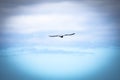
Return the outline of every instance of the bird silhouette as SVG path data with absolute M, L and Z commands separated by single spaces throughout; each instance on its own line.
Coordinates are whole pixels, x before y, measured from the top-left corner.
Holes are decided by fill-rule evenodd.
M 76 34 L 74 33 L 70 33 L 72 34 L 68 34 L 58 35 L 49 35 L 49 37 L 58 37 L 63 38 L 65 36 L 71 36 Z

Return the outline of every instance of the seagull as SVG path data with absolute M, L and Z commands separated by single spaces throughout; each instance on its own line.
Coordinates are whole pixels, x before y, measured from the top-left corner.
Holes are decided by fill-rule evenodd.
M 49 35 L 49 37 L 58 37 L 63 38 L 65 36 L 71 36 L 76 34 L 74 33 L 70 33 L 72 34 L 68 34 L 58 35 Z

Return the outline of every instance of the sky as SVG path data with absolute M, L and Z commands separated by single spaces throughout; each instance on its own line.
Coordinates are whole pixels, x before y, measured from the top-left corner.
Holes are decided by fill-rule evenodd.
M 94 0 L 88 1 L 90 0 L 33 0 L 35 1 L 29 0 L 0 0 L 0 29 L 1 29 L 0 34 L 0 45 L 1 43 L 0 50 L 1 50 L 0 57 L 1 70 L 0 75 L 2 80 L 16 79 L 19 80 L 48 80 L 57 79 L 55 80 L 61 79 L 65 80 L 70 79 L 79 80 L 83 79 L 84 80 L 104 80 L 102 79 L 111 80 L 116 80 L 120 79 L 119 74 L 119 50 L 120 46 L 119 41 L 119 12 L 120 5 L 119 7 L 119 1 L 111 0 L 100 1 Z M 66 34 L 75 33 L 75 35 L 71 36 L 67 36 L 63 38 L 56 37 L 54 38 L 49 37 L 49 35 L 57 35 Z M 7 78 L 3 76 L 9 76 Z

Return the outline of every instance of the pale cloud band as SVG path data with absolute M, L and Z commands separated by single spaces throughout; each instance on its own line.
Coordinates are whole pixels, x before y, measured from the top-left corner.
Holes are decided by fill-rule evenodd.
M 78 3 L 74 3 L 67 1 L 64 2 L 54 3 L 47 3 L 34 5 L 22 6 L 17 7 L 13 9 L 13 10 L 17 12 L 21 12 L 21 14 L 13 16 L 8 17 L 6 20 L 5 28 L 6 28 L 4 32 L 13 35 L 13 37 L 7 39 L 8 42 L 12 42 L 14 44 L 22 44 L 26 45 L 30 44 L 34 45 L 51 46 L 49 45 L 58 46 L 81 46 L 79 45 L 84 46 L 85 44 L 92 45 L 101 45 L 105 43 L 107 46 L 109 42 L 113 42 L 115 38 L 114 35 L 116 35 L 112 32 L 114 24 L 107 21 L 106 14 L 105 15 L 95 11 L 93 8 L 88 5 Z M 62 34 L 71 33 L 75 31 L 76 35 L 71 37 L 66 37 L 62 40 L 58 38 L 51 38 L 47 35 Z M 20 38 L 18 37 L 21 36 Z

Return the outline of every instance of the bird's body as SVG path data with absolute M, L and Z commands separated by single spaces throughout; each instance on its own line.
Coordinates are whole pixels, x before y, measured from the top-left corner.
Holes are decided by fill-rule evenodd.
M 66 34 L 62 35 L 51 35 L 48 37 L 58 37 L 63 38 L 65 36 L 70 36 L 76 34 L 74 33 L 70 34 Z
M 63 36 L 58 36 L 61 38 L 63 38 Z

